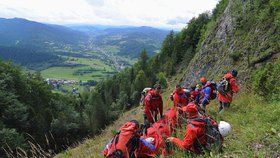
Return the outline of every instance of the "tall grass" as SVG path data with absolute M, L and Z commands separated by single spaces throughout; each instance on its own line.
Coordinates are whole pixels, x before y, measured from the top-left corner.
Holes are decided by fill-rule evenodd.
M 218 121 L 223 120 L 229 122 L 232 126 L 231 134 L 225 138 L 223 152 L 218 154 L 214 153 L 210 153 L 201 157 L 280 157 L 280 102 L 267 103 L 253 94 L 239 94 L 234 100 L 230 108 L 221 114 L 217 114 L 217 107 L 218 103 L 214 100 L 208 107 L 207 112 Z M 82 144 L 76 148 L 69 150 L 57 155 L 57 157 L 103 157 L 101 152 L 108 141 L 112 138 L 114 131 L 118 130 L 122 123 L 134 118 L 142 121 L 142 115 L 140 107 L 139 107 L 123 114 L 123 116 L 112 125 L 105 129 L 102 134 L 92 139 L 87 140 Z M 192 157 L 188 153 L 174 148 L 174 154 L 170 157 Z M 179 132 L 175 134 L 182 139 L 183 137 L 183 132 Z M 163 95 L 168 97 L 168 92 Z
M 218 121 L 223 120 L 229 122 L 232 126 L 232 130 L 230 135 L 225 138 L 223 152 L 218 154 L 210 153 L 206 155 L 199 157 L 275 157 L 275 158 L 280 156 L 280 117 L 279 119 L 280 111 L 280 102 L 268 103 L 264 101 L 256 96 L 251 94 L 241 94 L 237 96 L 229 109 L 221 114 L 217 114 L 217 102 L 212 103 L 208 107 L 208 113 Z M 188 153 L 181 151 L 175 149 L 175 154 L 171 157 L 191 157 Z M 178 133 L 179 137 L 183 138 L 182 134 Z

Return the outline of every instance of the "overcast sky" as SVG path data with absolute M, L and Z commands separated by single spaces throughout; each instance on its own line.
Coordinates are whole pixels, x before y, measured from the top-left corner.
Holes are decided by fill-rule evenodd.
M 17 17 L 42 22 L 57 24 L 89 24 L 112 25 L 122 25 L 145 26 L 149 26 L 165 28 L 180 29 L 186 25 L 187 21 L 201 13 L 206 11 L 210 11 L 215 7 L 219 0 L 0 0 L 0 17 L 9 18 Z

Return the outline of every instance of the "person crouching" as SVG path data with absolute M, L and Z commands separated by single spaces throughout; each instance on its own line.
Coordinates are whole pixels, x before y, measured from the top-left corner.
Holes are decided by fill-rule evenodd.
M 197 107 L 193 104 L 192 105 L 188 105 L 186 108 L 186 110 L 188 117 L 188 121 L 184 138 L 183 140 L 179 140 L 181 139 L 174 137 L 170 137 L 166 139 L 181 149 L 184 150 L 191 151 L 189 152 L 199 154 L 203 153 L 203 147 L 205 146 L 206 142 L 205 126 L 206 126 L 205 122 L 197 121 L 195 120 L 198 120 L 200 116 L 199 115 Z

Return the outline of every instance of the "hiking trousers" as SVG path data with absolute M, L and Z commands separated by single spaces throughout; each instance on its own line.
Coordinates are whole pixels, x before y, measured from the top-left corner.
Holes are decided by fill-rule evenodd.
M 219 113 L 225 108 L 229 108 L 230 106 L 230 101 L 229 103 L 221 102 L 220 100 L 218 108 L 218 113 Z

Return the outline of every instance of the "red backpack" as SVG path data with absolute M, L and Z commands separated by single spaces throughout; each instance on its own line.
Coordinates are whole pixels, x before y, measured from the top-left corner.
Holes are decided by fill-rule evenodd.
M 140 136 L 138 133 L 139 124 L 138 124 L 134 122 L 126 122 L 120 129 L 120 130 L 114 137 L 106 147 L 106 148 L 103 153 L 106 158 L 128 158 L 135 154 L 134 153 L 134 152 L 137 148 Z

